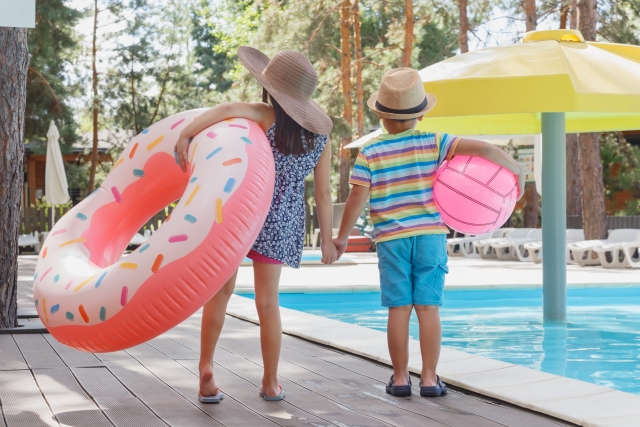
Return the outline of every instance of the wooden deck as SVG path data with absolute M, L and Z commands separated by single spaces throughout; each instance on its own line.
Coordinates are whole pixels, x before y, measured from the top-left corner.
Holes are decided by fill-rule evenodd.
M 205 405 L 197 401 L 197 375 L 200 313 L 196 313 L 177 327 L 148 343 L 123 351 L 105 354 L 83 353 L 61 345 L 47 334 L 0 335 L 0 427 L 83 426 L 186 426 L 402 426 L 555 427 L 568 424 L 452 390 L 445 398 L 428 399 L 419 397 L 417 387 L 418 379 L 414 378 L 414 395 L 410 398 L 394 398 L 384 393 L 384 384 L 390 374 L 390 368 L 289 336 L 284 336 L 280 367 L 281 383 L 287 394 L 283 402 L 265 402 L 257 395 L 262 373 L 258 329 L 256 325 L 228 316 L 216 354 L 215 376 L 226 396 L 222 403 Z M 20 305 L 29 303 L 29 282 L 20 282 Z M 21 274 L 33 267 L 21 262 Z

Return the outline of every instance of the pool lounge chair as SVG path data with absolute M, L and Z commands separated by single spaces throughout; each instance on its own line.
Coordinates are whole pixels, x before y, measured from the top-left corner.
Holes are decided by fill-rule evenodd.
M 129 245 L 138 246 L 142 245 L 151 235 L 151 230 L 148 229 L 144 231 L 144 235 L 137 233 L 133 236 L 129 244 Z
M 508 238 L 517 238 L 519 239 L 526 238 L 530 232 L 535 229 L 529 228 L 521 228 L 517 229 L 511 229 L 501 237 L 482 240 L 473 242 L 473 246 L 482 259 L 497 259 L 498 257 L 496 250 L 491 246 L 494 244 L 506 243 Z
M 522 262 L 527 262 L 531 260 L 528 250 L 524 246 L 525 244 L 540 241 L 542 238 L 542 229 L 532 229 L 525 237 L 521 238 L 513 236 L 513 232 L 509 237 L 503 238 L 501 242 L 491 243 L 491 247 L 495 250 L 498 259 L 503 260 L 518 260 Z
M 567 246 L 570 253 L 570 259 L 582 266 L 595 266 L 601 264 L 598 254 L 594 249 L 600 247 L 613 243 L 628 242 L 633 241 L 640 230 L 634 229 L 618 229 L 610 232 L 608 239 L 602 240 L 587 240 L 568 244 Z
M 542 241 L 535 242 L 527 243 L 523 246 L 528 252 L 532 262 L 537 264 L 542 262 Z M 585 240 L 584 239 L 584 234 L 583 230 L 579 229 L 570 229 L 566 231 L 566 242 L 571 243 Z M 575 261 L 571 260 L 569 251 L 567 248 L 567 254 L 566 256 L 567 264 L 577 264 Z
M 640 230 L 636 230 L 637 232 L 634 239 L 626 242 L 619 242 L 609 243 L 598 247 L 594 247 L 593 250 L 597 255 L 601 265 L 605 268 L 640 268 Z
M 36 231 L 30 234 L 25 234 L 19 235 L 18 240 L 18 246 L 22 247 L 27 246 L 33 246 L 36 254 L 40 254 L 41 245 L 38 232 Z
M 465 237 L 460 237 L 447 239 L 447 253 L 449 257 L 479 257 L 472 243 L 476 241 L 487 239 L 492 237 L 492 233 L 484 233 L 486 234 L 474 235 L 469 235 Z

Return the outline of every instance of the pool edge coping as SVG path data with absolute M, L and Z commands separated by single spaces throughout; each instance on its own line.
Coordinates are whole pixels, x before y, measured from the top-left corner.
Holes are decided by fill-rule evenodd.
M 640 416 L 640 396 L 589 383 L 552 374 L 468 353 L 449 347 L 443 346 L 437 370 L 445 382 L 467 390 L 579 425 L 592 427 L 631 426 Z M 291 309 L 280 307 L 283 332 L 391 366 L 387 346 L 386 333 L 372 329 Z M 254 301 L 238 295 L 232 295 L 226 314 L 255 323 L 259 323 Z M 410 338 L 409 370 L 415 374 L 420 374 L 421 368 L 419 341 Z M 551 396 L 542 394 L 537 388 L 545 389 L 552 385 Z M 566 388 L 566 393 L 558 392 Z

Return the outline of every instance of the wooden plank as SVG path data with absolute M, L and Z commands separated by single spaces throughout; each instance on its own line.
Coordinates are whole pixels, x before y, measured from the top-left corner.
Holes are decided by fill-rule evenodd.
M 31 372 L 27 370 L 21 370 L 17 371 L 0 371 L 0 400 L 4 416 L 8 427 L 58 427 L 60 426 L 39 390 Z
M 130 354 L 158 378 L 201 410 L 220 423 L 228 427 L 237 427 L 265 425 L 278 425 L 248 408 L 227 394 L 221 404 L 203 404 L 199 402 L 197 397 L 198 387 L 198 376 L 190 371 L 179 363 L 151 346 L 142 345 L 128 350 Z
M 12 335 L 0 335 L 0 371 L 19 370 L 28 369 L 28 366 L 14 340 Z
M 206 427 L 221 425 L 214 420 L 168 386 L 162 382 L 131 356 L 125 353 L 121 353 L 120 361 L 114 358 L 103 361 L 111 373 L 129 390 L 157 415 L 161 419 L 173 426 L 195 427 L 199 426 Z
M 62 425 L 77 426 L 106 427 L 112 426 L 105 415 L 91 398 L 85 393 L 76 380 L 71 371 L 67 368 L 56 368 L 52 369 L 39 369 L 32 371 L 35 377 L 39 387 L 58 420 Z
M 199 353 L 195 351 L 183 346 L 172 340 L 165 333 L 163 335 L 152 340 L 147 343 L 154 348 L 173 359 L 177 360 L 184 359 L 192 359 L 199 360 Z
M 219 383 L 223 392 L 230 397 L 240 402 L 253 411 L 262 415 L 276 424 L 289 427 L 310 427 L 331 426 L 332 424 L 325 419 L 316 416 L 289 403 L 287 397 L 284 401 L 269 402 L 265 401 L 258 396 L 258 391 L 255 384 L 218 365 L 217 364 L 215 374 L 216 378 Z M 195 374 L 198 374 L 198 362 L 194 360 L 182 360 L 178 362 Z
M 23 334 L 25 335 L 14 335 L 14 339 L 16 342 L 30 369 L 65 367 L 64 363 L 41 334 L 33 335 Z
M 72 368 L 71 370 L 78 381 L 114 425 L 118 427 L 166 427 L 168 423 L 164 422 L 136 397 L 131 394 L 106 368 Z
M 102 362 L 93 354 L 88 352 L 80 351 L 62 344 L 58 342 L 55 338 L 48 334 L 44 334 L 43 336 L 56 353 L 68 367 L 95 367 L 104 366 Z
M 299 383 L 305 375 L 287 364 L 289 362 L 351 388 L 353 391 L 362 392 L 383 402 L 420 415 L 425 414 L 445 424 L 484 426 L 516 426 L 521 425 L 547 427 L 559 425 L 534 414 L 496 405 L 453 391 L 446 396 L 433 399 L 416 398 L 412 399 L 398 399 L 386 394 L 383 385 L 391 373 L 390 369 L 347 355 L 342 355 L 336 352 L 329 355 L 325 354 L 332 351 L 324 348 L 321 357 L 317 357 L 319 347 L 311 343 L 291 337 L 284 336 L 281 355 L 282 361 L 278 371 L 284 376 Z M 231 340 L 225 341 L 225 348 L 233 347 L 235 351 L 241 354 L 250 354 L 249 359 L 260 365 L 262 360 L 255 354 L 256 337 L 247 338 L 251 331 L 245 330 L 244 336 L 235 334 L 239 342 L 247 347 L 243 349 Z M 414 378 L 414 395 L 419 396 L 419 379 Z M 317 378 L 309 381 L 328 386 Z M 231 323 L 235 325 L 242 321 L 235 319 Z

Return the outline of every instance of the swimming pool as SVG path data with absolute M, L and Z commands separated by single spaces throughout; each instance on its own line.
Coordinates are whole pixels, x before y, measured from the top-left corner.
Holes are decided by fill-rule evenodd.
M 475 354 L 640 395 L 640 287 L 602 288 L 570 289 L 568 293 L 568 325 L 546 325 L 542 323 L 542 290 L 445 291 L 445 303 L 441 308 L 444 345 Z M 280 305 L 286 307 L 380 330 L 386 331 L 387 310 L 380 306 L 380 293 L 291 294 L 283 293 L 280 297 Z M 413 338 L 418 338 L 418 324 L 414 313 L 411 320 L 410 333 Z

